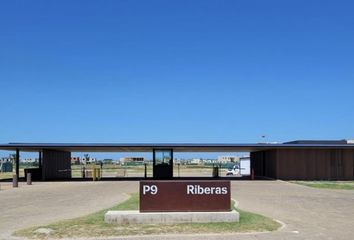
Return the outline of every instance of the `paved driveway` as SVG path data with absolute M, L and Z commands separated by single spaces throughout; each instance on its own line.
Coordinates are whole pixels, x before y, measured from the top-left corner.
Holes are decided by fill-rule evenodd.
M 232 195 L 239 203 L 241 209 L 259 213 L 279 220 L 287 224 L 282 230 L 270 233 L 256 234 L 229 234 L 222 237 L 229 239 L 319 239 L 354 239 L 354 191 L 346 190 L 335 190 L 317 189 L 280 181 L 234 181 L 232 185 Z M 72 182 L 70 183 L 39 183 L 33 186 L 0 192 L 1 205 L 0 210 L 0 227 L 1 233 L 4 238 L 13 230 L 33 225 L 43 224 L 65 218 L 70 218 L 96 211 L 100 209 L 109 207 L 126 198 L 125 192 L 137 192 L 137 182 Z M 130 239 L 181 239 L 182 235 L 169 236 L 128 237 Z M 211 235 L 199 236 L 183 235 L 184 239 L 220 239 L 220 235 Z
M 136 192 L 138 188 L 138 182 L 40 182 L 30 186 L 22 184 L 18 189 L 9 189 L 0 191 L 0 239 L 8 239 L 11 232 L 17 229 L 54 222 L 63 219 L 68 219 L 98 211 L 99 210 L 110 207 L 128 198 L 125 193 Z
M 232 184 L 232 197 L 236 199 L 239 204 L 239 208 L 261 214 L 282 221 L 286 225 L 279 231 L 269 233 L 251 234 L 226 234 L 221 236 L 213 234 L 196 236 L 190 235 L 159 236 L 139 237 L 134 237 L 129 239 L 184 239 L 195 240 L 203 238 L 205 240 L 235 239 L 240 240 L 290 240 L 294 239 L 325 240 L 329 239 L 338 240 L 350 240 L 354 239 L 354 191 L 348 190 L 339 190 L 317 189 L 290 183 L 281 181 L 234 181 Z
M 281 181 L 255 181 L 251 182 L 237 182 L 232 184 L 232 191 L 233 195 L 239 202 L 239 208 L 259 213 L 280 220 L 286 224 L 286 227 L 281 231 L 269 234 L 263 234 L 256 237 L 248 237 L 244 239 L 343 239 L 354 239 L 354 191 L 348 190 L 339 190 L 317 189 L 299 185 Z

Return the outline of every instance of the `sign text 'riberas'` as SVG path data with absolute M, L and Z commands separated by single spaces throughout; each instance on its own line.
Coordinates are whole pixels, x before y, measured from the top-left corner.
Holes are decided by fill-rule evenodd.
M 140 212 L 147 212 L 170 211 L 230 211 L 231 198 L 230 193 L 230 181 L 188 181 L 178 180 L 174 181 L 154 180 L 145 180 L 140 182 Z

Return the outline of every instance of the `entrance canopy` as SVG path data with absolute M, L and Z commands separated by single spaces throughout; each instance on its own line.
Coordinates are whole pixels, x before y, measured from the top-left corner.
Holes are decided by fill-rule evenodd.
M 6 150 L 13 151 L 18 150 L 28 152 L 37 152 L 44 149 L 53 150 L 73 152 L 151 152 L 155 149 L 170 149 L 176 152 L 249 152 L 279 149 L 322 149 L 326 148 L 341 149 L 354 149 L 354 144 L 343 141 L 293 141 L 295 142 L 281 143 L 257 143 L 249 144 L 241 143 L 243 144 L 220 143 L 16 143 L 0 144 L 0 150 Z
M 173 154 L 176 152 L 250 152 L 251 169 L 254 170 L 254 174 L 271 178 L 290 179 L 328 179 L 351 180 L 354 178 L 354 141 L 348 140 L 331 141 L 327 140 L 321 141 L 306 141 L 300 140 L 296 141 L 283 143 L 254 143 L 249 144 L 243 143 L 239 144 L 227 143 L 16 143 L 0 144 L 0 150 L 16 151 L 16 176 L 19 176 L 20 152 L 38 152 L 39 156 L 39 162 L 38 175 L 44 180 L 71 178 L 71 152 L 149 152 L 153 153 L 153 177 L 157 179 L 173 179 Z

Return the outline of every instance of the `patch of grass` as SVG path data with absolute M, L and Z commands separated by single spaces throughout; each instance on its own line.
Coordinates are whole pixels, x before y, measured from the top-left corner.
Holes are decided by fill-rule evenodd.
M 291 182 L 302 185 L 316 188 L 335 189 L 341 189 L 350 190 L 354 190 L 354 181 L 291 181 Z
M 86 216 L 68 220 L 60 221 L 56 223 L 43 226 L 39 226 L 17 231 L 13 234 L 16 236 L 26 237 L 34 239 L 60 238 L 69 237 L 97 237 L 114 236 L 135 235 L 158 234 L 185 233 L 228 233 L 237 232 L 272 231 L 279 228 L 280 224 L 271 219 L 258 214 L 248 212 L 237 209 L 240 214 L 240 222 L 210 223 L 199 223 L 177 224 L 167 224 L 162 226 L 157 224 L 147 224 L 141 225 L 137 224 L 123 225 L 108 224 L 104 222 L 104 214 L 109 210 L 139 210 L 139 199 L 138 194 L 132 194 L 128 200 L 112 208 L 103 210 Z M 37 233 L 36 230 L 40 228 L 46 228 L 51 229 L 50 234 Z
M 14 174 L 16 173 L 13 172 L 0 172 L 0 180 L 3 179 L 12 179 Z M 24 169 L 22 168 L 20 168 L 19 173 L 19 177 L 24 177 Z

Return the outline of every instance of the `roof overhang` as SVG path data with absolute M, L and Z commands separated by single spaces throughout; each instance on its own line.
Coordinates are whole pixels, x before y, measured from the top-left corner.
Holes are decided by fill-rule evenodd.
M 173 149 L 174 152 L 249 152 L 274 149 L 354 149 L 354 144 L 296 144 L 274 143 L 237 144 L 225 143 L 10 143 L 8 144 L 0 144 L 0 150 L 16 151 L 16 149 L 27 152 L 34 152 L 41 151 L 44 149 L 65 151 L 74 152 L 151 152 L 155 149 Z

